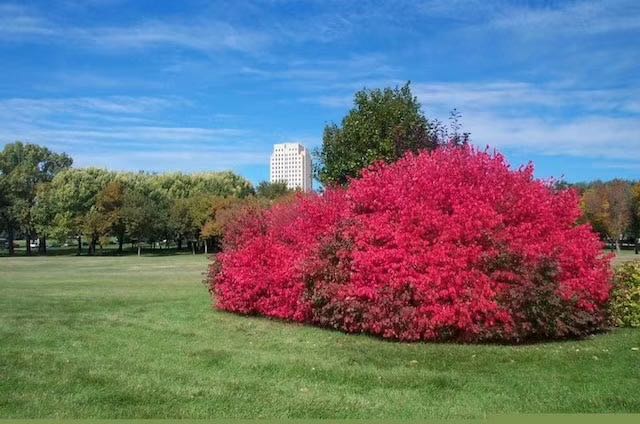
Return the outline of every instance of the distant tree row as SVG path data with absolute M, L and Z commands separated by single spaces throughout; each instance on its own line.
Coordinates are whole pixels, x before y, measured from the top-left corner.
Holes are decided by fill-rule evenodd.
M 26 241 L 27 254 L 31 254 L 31 240 L 38 240 L 39 253 L 46 253 L 48 239 L 62 243 L 72 239 L 76 239 L 78 255 L 83 252 L 83 240 L 88 244 L 88 254 L 95 254 L 97 248 L 113 238 L 117 241 L 118 251 L 122 253 L 124 242 L 136 243 L 139 253 L 143 243 L 173 242 L 179 250 L 186 246 L 193 252 L 215 248 L 224 225 L 225 213 L 242 203 L 255 201 L 268 202 L 288 193 L 286 184 L 261 183 L 256 189 L 245 179 L 231 172 L 218 172 L 194 174 L 171 173 L 163 174 L 116 172 L 95 168 L 71 168 L 72 160 L 68 155 L 53 152 L 42 146 L 18 142 L 6 145 L 0 156 L 0 234 L 5 234 L 10 255 L 14 253 L 14 240 L 21 238 Z

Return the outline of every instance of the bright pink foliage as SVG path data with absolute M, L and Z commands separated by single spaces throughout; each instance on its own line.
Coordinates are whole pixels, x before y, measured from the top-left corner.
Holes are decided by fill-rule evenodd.
M 325 326 L 348 332 L 363 332 L 397 340 L 516 341 L 577 336 L 601 329 L 606 323 L 606 306 L 610 291 L 610 258 L 601 256 L 601 243 L 589 227 L 576 225 L 580 213 L 578 195 L 572 190 L 556 191 L 549 184 L 535 180 L 531 166 L 513 172 L 501 156 L 466 148 L 442 148 L 431 153 L 411 154 L 392 165 L 381 164 L 368 169 L 346 189 L 328 190 L 323 196 L 307 195 L 265 211 L 250 211 L 231 225 L 224 249 L 210 269 L 210 288 L 220 309 L 246 314 L 256 314 Z

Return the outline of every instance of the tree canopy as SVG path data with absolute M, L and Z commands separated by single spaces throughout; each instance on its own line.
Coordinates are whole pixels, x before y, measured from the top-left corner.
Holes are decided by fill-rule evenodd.
M 426 118 L 421 109 L 421 105 L 411 91 L 409 83 L 401 87 L 368 90 L 364 89 L 355 94 L 354 106 L 343 119 L 340 127 L 334 123 L 328 124 L 324 130 L 322 147 L 314 153 L 316 161 L 315 166 L 316 177 L 324 186 L 346 184 L 349 178 L 358 177 L 362 169 L 377 161 L 394 162 L 408 151 L 416 152 L 423 149 L 432 150 L 438 145 L 437 125 Z
M 33 218 L 32 209 L 35 205 L 38 186 L 51 181 L 57 173 L 71 166 L 72 160 L 68 155 L 56 153 L 41 145 L 19 142 L 7 144 L 0 153 L 0 197 L 0 220 L 9 237 L 9 250 L 13 253 L 13 240 L 15 232 L 19 231 L 30 236 L 35 233 L 36 225 Z M 27 242 L 27 252 L 30 253 L 30 246 Z

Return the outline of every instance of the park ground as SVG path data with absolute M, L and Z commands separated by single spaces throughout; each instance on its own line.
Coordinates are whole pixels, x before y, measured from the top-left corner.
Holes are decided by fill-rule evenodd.
M 238 316 L 214 310 L 202 280 L 208 259 L 203 255 L 149 256 L 0 258 L 0 418 L 193 418 L 230 417 L 387 418 L 480 417 L 496 414 L 527 413 L 605 413 L 640 412 L 640 330 L 618 329 L 582 340 L 516 346 L 398 343 L 260 318 Z M 634 257 L 625 253 L 620 262 Z

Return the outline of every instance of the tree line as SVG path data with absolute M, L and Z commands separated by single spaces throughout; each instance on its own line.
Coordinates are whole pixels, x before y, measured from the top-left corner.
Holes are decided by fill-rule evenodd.
M 239 205 L 264 206 L 289 193 L 284 183 L 271 184 L 264 182 L 254 188 L 247 180 L 231 172 L 192 174 L 173 173 L 163 174 L 114 172 L 96 168 L 74 169 L 69 155 L 52 152 L 41 146 L 17 142 L 6 146 L 0 154 L 0 231 L 8 240 L 9 249 L 13 254 L 13 241 L 17 236 L 29 240 L 38 237 L 40 253 L 46 253 L 46 239 L 62 241 L 75 238 L 81 254 L 83 239 L 87 241 L 90 255 L 108 238 L 116 238 L 119 252 L 126 241 L 135 242 L 140 250 L 143 243 L 174 242 L 180 250 L 185 244 L 191 251 L 217 249 L 226 217 Z M 426 117 L 419 102 L 407 83 L 401 87 L 378 89 L 362 89 L 355 94 L 353 107 L 339 124 L 330 123 L 325 126 L 322 145 L 314 151 L 314 175 L 325 186 L 346 186 L 352 178 L 359 178 L 362 170 L 375 162 L 393 163 L 408 153 L 435 149 L 443 145 L 461 146 L 470 142 L 470 133 L 462 131 L 459 114 L 454 108 L 447 124 Z M 574 184 L 559 183 L 558 188 L 574 187 L 582 194 L 583 222 L 589 222 L 605 241 L 619 250 L 624 241 L 633 242 L 637 252 L 640 233 L 640 183 L 620 180 Z M 27 254 L 31 245 L 27 240 Z
M 83 240 L 88 246 L 87 254 L 96 254 L 96 249 L 112 240 L 116 241 L 119 253 L 127 241 L 138 246 L 138 255 L 144 243 L 161 246 L 170 242 L 176 245 L 179 250 L 188 247 L 193 253 L 215 249 L 222 230 L 225 212 L 248 202 L 268 202 L 289 192 L 284 183 L 271 184 L 264 182 L 255 187 L 246 179 L 232 172 L 211 172 L 194 174 L 174 173 L 158 174 L 142 172 L 117 172 L 96 168 L 72 168 L 73 159 L 66 154 L 53 152 L 45 147 L 28 143 L 17 142 L 6 145 L 0 153 L 0 234 L 4 235 L 9 254 L 14 254 L 14 240 L 25 239 L 26 253 L 31 255 L 31 240 L 37 240 L 39 253 L 46 254 L 48 241 L 63 243 L 73 239 L 77 244 L 77 254 L 83 253 Z

